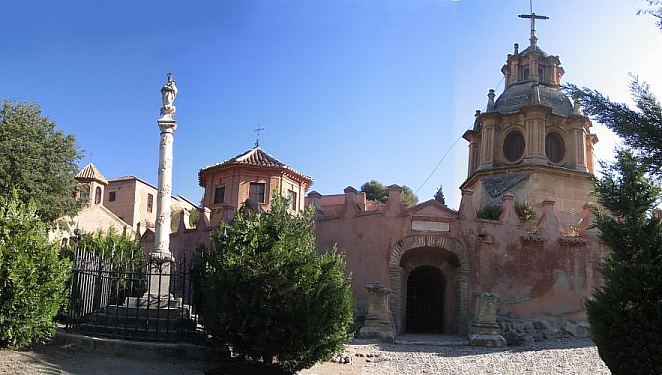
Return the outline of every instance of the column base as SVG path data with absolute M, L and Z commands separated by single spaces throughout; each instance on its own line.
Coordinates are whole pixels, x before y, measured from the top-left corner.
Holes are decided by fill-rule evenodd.
M 472 334 L 469 339 L 470 341 L 470 345 L 474 346 L 487 347 L 492 347 L 499 348 L 507 346 L 506 339 L 502 335 L 478 334 Z

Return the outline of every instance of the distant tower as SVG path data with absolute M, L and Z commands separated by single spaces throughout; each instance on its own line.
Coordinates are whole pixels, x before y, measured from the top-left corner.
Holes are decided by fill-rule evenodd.
M 501 70 L 505 80 L 505 89 L 495 101 L 494 90 L 489 90 L 485 113 L 477 111 L 472 129 L 465 132 L 463 137 L 470 143 L 468 177 L 460 189 L 473 190 L 472 201 L 473 207 L 477 209 L 487 204 L 499 204 L 504 193 L 514 193 L 516 201 L 525 201 L 537 207 L 547 197 L 556 202 L 556 209 L 561 213 L 579 212 L 584 204 L 590 200 L 588 194 L 592 189 L 591 175 L 594 171 L 593 162 L 593 146 L 598 140 L 596 135 L 590 133 L 591 121 L 577 111 L 570 100 L 560 89 L 560 80 L 564 72 L 558 56 L 549 55 L 538 47 L 535 32 L 535 19 L 549 19 L 532 13 L 519 17 L 531 19 L 531 30 L 530 45 L 521 52 L 517 43 Z
M 103 199 L 105 187 L 108 185 L 108 182 L 98 169 L 91 163 L 89 163 L 79 171 L 75 178 L 79 183 L 79 195 L 77 198 L 85 202 L 88 207 L 103 204 Z

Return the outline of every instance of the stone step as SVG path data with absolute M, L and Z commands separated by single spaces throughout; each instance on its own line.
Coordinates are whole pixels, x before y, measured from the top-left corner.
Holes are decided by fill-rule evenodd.
M 176 317 L 150 317 L 128 317 L 105 314 L 96 314 L 88 317 L 88 320 L 84 324 L 102 325 L 112 327 L 150 329 L 169 330 L 176 329 L 193 329 L 196 325 L 196 321 L 192 319 L 184 319 Z
M 129 327 L 125 328 L 121 326 L 88 323 L 84 323 L 75 327 L 73 331 L 84 334 L 88 334 L 92 336 L 119 337 L 123 338 L 149 340 L 160 339 L 167 339 L 172 340 L 184 338 L 201 338 L 205 336 L 193 328 L 187 329 L 177 329 L 171 328 L 167 330 L 163 329 L 156 330 L 155 328 L 151 327 L 148 329 L 137 327 Z
M 179 307 L 168 307 L 158 308 L 150 306 L 150 308 L 140 307 L 135 307 L 123 305 L 111 305 L 106 307 L 105 312 L 110 315 L 137 317 L 157 316 L 169 316 L 184 317 L 186 320 L 192 316 L 190 306 L 186 305 Z

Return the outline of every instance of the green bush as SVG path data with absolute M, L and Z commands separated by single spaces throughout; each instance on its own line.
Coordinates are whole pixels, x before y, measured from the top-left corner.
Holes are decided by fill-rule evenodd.
M 483 206 L 482 208 L 477 211 L 477 217 L 482 219 L 495 220 L 499 220 L 499 218 L 502 212 L 502 210 L 501 206 L 488 204 L 488 205 Z
M 535 218 L 535 214 L 536 212 L 534 207 L 525 202 L 515 202 L 514 207 L 515 211 L 519 218 L 522 222 L 526 222 L 531 220 Z
M 62 252 L 65 256 L 72 258 L 76 248 L 101 256 L 112 261 L 114 270 L 120 267 L 127 271 L 132 269 L 137 270 L 142 268 L 146 259 L 142 246 L 134 237 L 124 233 L 118 234 L 116 230 L 112 227 L 105 231 L 100 230 L 94 233 L 81 233 L 80 239 L 77 245 L 72 243 Z
M 66 298 L 66 283 L 71 273 L 71 264 L 69 260 L 60 258 L 58 254 L 59 247 L 48 242 L 47 233 L 47 225 L 37 217 L 35 204 L 25 205 L 18 200 L 17 193 L 9 198 L 0 198 L 0 346 L 8 346 L 16 348 L 23 348 L 35 343 L 44 341 L 54 334 L 55 329 L 53 319 Z
M 605 284 L 596 291 L 586 304 L 591 335 L 598 347 L 599 354 L 613 374 L 662 374 L 662 271 L 662 223 L 651 215 L 651 210 L 659 201 L 661 189 L 646 177 L 647 166 L 639 164 L 633 154 L 626 151 L 618 151 L 615 164 L 607 167 L 603 164 L 603 176 L 596 184 L 596 193 L 599 203 L 608 211 L 596 210 L 596 226 L 600 231 L 600 237 L 611 250 L 601 269 Z
M 271 364 L 272 358 L 277 357 L 277 368 L 286 372 L 292 372 L 309 367 L 319 361 L 328 360 L 341 349 L 350 336 L 349 328 L 353 315 L 353 298 L 350 287 L 350 279 L 345 273 L 343 256 L 335 250 L 322 254 L 316 251 L 313 220 L 314 210 L 308 209 L 303 216 L 293 216 L 287 212 L 287 201 L 281 197 L 273 198 L 271 212 L 255 211 L 242 208 L 230 223 L 220 225 L 212 236 L 213 242 L 212 250 L 200 246 L 197 264 L 202 275 L 197 283 L 199 290 L 201 313 L 205 327 L 219 342 L 229 345 L 234 353 L 255 360 L 262 359 L 265 364 Z

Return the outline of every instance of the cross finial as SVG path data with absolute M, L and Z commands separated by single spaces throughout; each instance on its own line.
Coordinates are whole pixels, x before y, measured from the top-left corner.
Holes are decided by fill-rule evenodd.
M 261 127 L 259 123 L 257 128 L 253 130 L 256 134 L 256 138 L 255 147 L 259 147 L 259 140 L 260 132 L 265 129 Z
M 531 20 L 531 29 L 530 46 L 535 47 L 537 46 L 537 38 L 535 34 L 535 20 L 538 19 L 543 19 L 545 20 L 550 18 L 547 16 L 536 15 L 533 11 L 532 8 L 532 0 L 530 0 L 530 14 L 521 14 L 517 16 L 520 18 L 527 18 Z

